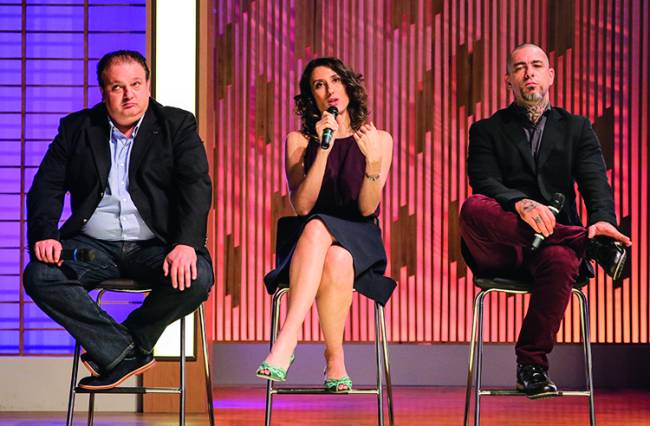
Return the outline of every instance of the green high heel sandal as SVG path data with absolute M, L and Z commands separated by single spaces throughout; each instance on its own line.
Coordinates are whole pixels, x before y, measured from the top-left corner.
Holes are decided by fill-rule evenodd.
M 287 372 L 295 360 L 295 356 L 292 354 L 290 361 L 289 367 L 286 369 L 280 367 L 274 366 L 266 362 L 262 362 L 258 368 L 256 372 L 256 376 L 263 379 L 282 382 L 286 381 Z M 263 373 L 264 369 L 268 371 L 268 373 Z
M 352 381 L 350 377 L 346 375 L 340 378 L 336 379 L 331 378 L 324 381 L 324 385 L 329 392 L 338 393 L 347 393 L 352 390 Z M 341 384 L 346 388 L 340 389 Z

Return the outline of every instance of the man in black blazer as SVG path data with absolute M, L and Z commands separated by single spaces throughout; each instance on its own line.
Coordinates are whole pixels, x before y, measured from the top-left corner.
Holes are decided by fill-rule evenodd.
M 514 96 L 514 103 L 489 118 L 475 122 L 471 127 L 468 154 L 468 177 L 474 194 L 465 201 L 460 213 L 461 235 L 468 264 L 477 276 L 531 277 L 534 283 L 529 306 L 516 346 L 517 364 L 517 388 L 535 398 L 554 394 L 558 390 L 548 376 L 548 354 L 551 350 L 568 302 L 572 286 L 581 274 L 586 279 L 594 274 L 585 256 L 596 259 L 615 280 L 620 276 L 626 257 L 624 246 L 631 246 L 631 240 L 617 230 L 613 201 L 599 142 L 587 119 L 550 105 L 548 91 L 554 80 L 554 72 L 544 51 L 534 44 L 522 44 L 510 53 L 505 81 Z M 588 214 L 588 227 L 584 228 L 577 214 L 575 182 L 585 202 Z M 566 200 L 556 217 L 548 206 L 556 193 L 562 194 Z M 530 250 L 535 233 L 545 238 L 538 249 Z
M 144 58 L 138 52 L 123 50 L 107 54 L 98 62 L 97 73 L 103 101 L 94 107 L 71 114 L 61 120 L 58 132 L 42 161 L 27 197 L 29 243 L 31 259 L 24 272 L 24 288 L 39 307 L 67 330 L 87 350 L 81 359 L 92 374 L 79 382 L 80 387 L 96 390 L 113 388 L 127 378 L 154 366 L 153 347 L 167 325 L 192 312 L 207 298 L 213 282 L 211 259 L 205 246 L 207 218 L 211 203 L 211 186 L 205 149 L 197 133 L 195 119 L 191 113 L 175 108 L 162 106 L 150 97 L 149 69 Z M 152 290 L 143 303 L 121 323 L 116 322 L 89 297 L 88 291 L 102 281 L 121 277 L 143 280 L 152 286 Z M 62 251 L 71 252 L 79 249 L 93 251 L 95 259 L 62 260 Z M 66 192 L 70 195 L 71 215 L 58 229 Z

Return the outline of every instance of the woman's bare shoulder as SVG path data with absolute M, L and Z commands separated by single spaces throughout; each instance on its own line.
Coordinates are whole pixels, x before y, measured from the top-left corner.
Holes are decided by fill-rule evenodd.
M 309 141 L 308 137 L 303 133 L 299 131 L 293 131 L 288 134 L 286 138 L 287 144 L 296 147 L 307 146 Z

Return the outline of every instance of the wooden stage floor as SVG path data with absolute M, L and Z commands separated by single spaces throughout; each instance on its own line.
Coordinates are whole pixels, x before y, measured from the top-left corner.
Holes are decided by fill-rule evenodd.
M 348 425 L 363 426 L 376 425 L 376 398 L 366 395 L 344 396 L 293 396 L 281 395 L 275 397 L 272 425 L 277 426 L 344 426 Z M 588 425 L 587 402 L 585 398 L 575 397 L 554 398 L 532 401 L 524 397 L 483 397 L 482 402 L 481 425 L 546 426 L 573 426 Z M 402 426 L 422 426 L 426 425 L 451 426 L 463 425 L 464 388 L 414 387 L 396 387 L 394 391 L 396 424 Z M 596 415 L 598 426 L 650 426 L 650 390 L 596 390 Z M 220 387 L 215 389 L 214 400 L 217 426 L 239 426 L 262 425 L 264 421 L 264 387 Z M 177 424 L 177 416 L 173 414 L 98 413 L 95 419 L 96 426 L 171 426 Z M 48 426 L 65 424 L 65 413 L 0 413 L 0 425 L 11 425 Z M 187 416 L 187 426 L 208 425 L 207 415 L 193 414 Z M 85 424 L 85 413 L 77 412 L 75 425 Z

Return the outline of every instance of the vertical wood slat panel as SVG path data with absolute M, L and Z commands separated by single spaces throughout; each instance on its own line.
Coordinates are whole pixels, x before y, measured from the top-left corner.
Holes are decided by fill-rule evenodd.
M 648 70 L 648 5 L 622 0 L 483 0 L 333 1 L 215 0 L 214 120 L 219 123 L 214 144 L 215 216 L 213 255 L 216 263 L 215 328 L 217 341 L 266 341 L 271 311 L 261 278 L 273 266 L 276 219 L 291 212 L 283 171 L 284 134 L 300 125 L 293 112 L 293 98 L 302 69 L 313 56 L 336 55 L 365 75 L 373 122 L 391 133 L 395 140 L 393 168 L 384 193 L 381 223 L 390 260 L 388 271 L 400 284 L 387 308 L 390 339 L 402 342 L 444 342 L 468 340 L 474 290 L 471 275 L 459 255 L 457 213 L 470 190 L 464 174 L 468 127 L 508 104 L 511 99 L 503 84 L 506 54 L 516 44 L 530 40 L 547 49 L 558 74 L 551 90 L 552 103 L 588 117 L 599 133 L 608 166 L 619 218 L 634 242 L 629 271 L 619 288 L 600 270 L 587 291 L 591 303 L 592 339 L 598 342 L 648 342 L 648 222 L 648 81 L 642 77 Z M 522 321 L 529 298 L 494 296 L 487 300 L 485 334 L 492 341 L 514 341 Z M 372 338 L 372 309 L 368 301 L 356 296 L 345 340 L 364 341 Z M 557 340 L 572 343 L 579 340 L 577 306 L 572 302 Z M 303 326 L 302 338 L 311 342 L 322 338 L 314 311 Z

